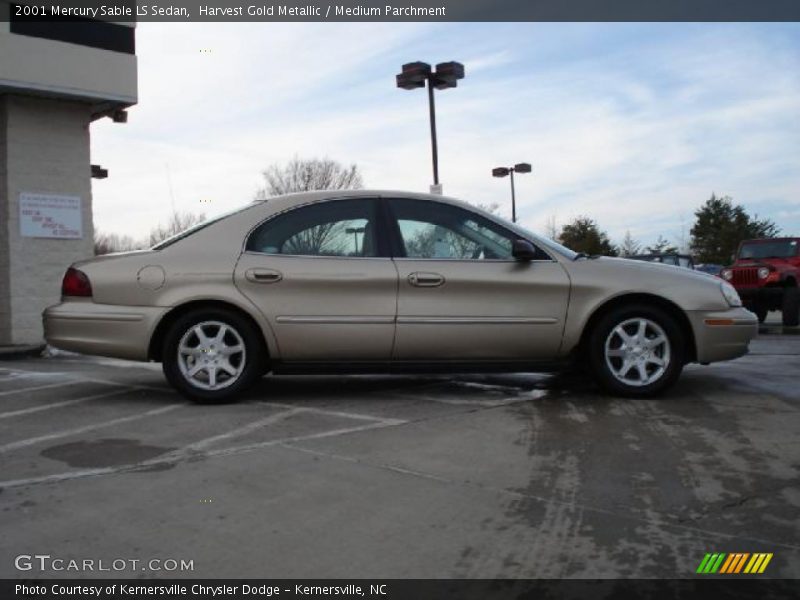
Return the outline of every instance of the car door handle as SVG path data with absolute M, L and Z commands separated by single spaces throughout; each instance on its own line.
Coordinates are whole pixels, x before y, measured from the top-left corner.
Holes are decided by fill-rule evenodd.
M 445 282 L 445 277 L 436 273 L 414 272 L 407 277 L 410 284 L 419 287 L 437 287 L 443 285 Z
M 283 277 L 281 272 L 275 270 L 258 268 L 251 269 L 248 269 L 245 273 L 245 278 L 249 281 L 256 283 L 274 283 L 280 281 Z

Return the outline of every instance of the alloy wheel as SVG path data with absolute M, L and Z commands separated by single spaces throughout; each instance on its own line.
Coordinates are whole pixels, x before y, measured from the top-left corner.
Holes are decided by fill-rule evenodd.
M 641 317 L 624 320 L 611 330 L 604 344 L 604 355 L 607 367 L 614 378 L 628 386 L 641 387 L 649 385 L 659 380 L 664 374 L 670 364 L 671 350 L 669 338 L 663 328 L 653 320 Z
M 205 390 L 219 390 L 230 386 L 238 380 L 245 368 L 246 362 L 246 350 L 243 338 L 234 327 L 221 321 L 211 320 L 198 323 L 189 328 L 179 341 L 177 351 L 178 366 L 185 380 L 194 387 Z

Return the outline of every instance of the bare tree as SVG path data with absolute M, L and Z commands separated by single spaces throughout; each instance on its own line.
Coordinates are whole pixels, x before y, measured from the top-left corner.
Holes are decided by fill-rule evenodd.
M 152 246 L 166 239 L 184 231 L 204 221 L 206 217 L 204 213 L 197 214 L 193 213 L 174 211 L 165 226 L 160 223 L 152 229 L 149 236 L 150 244 Z
M 296 157 L 284 165 L 275 163 L 266 168 L 262 173 L 265 185 L 256 192 L 256 199 L 263 199 L 274 196 L 295 192 L 322 190 L 358 189 L 363 188 L 363 180 L 356 164 L 345 166 L 338 162 L 330 159 L 301 159 Z
M 491 214 L 496 215 L 500 208 L 500 204 L 496 202 L 492 202 L 487 204 L 481 203 L 477 203 L 473 205 L 482 210 Z
M 95 229 L 94 240 L 94 251 L 95 255 L 101 255 L 118 252 L 123 252 L 144 249 L 146 245 L 145 241 L 136 240 L 130 236 L 113 233 L 105 233 Z
M 554 241 L 558 241 L 558 230 L 556 222 L 556 215 L 552 215 L 548 217 L 544 227 L 544 235 L 548 238 Z
M 626 257 L 634 256 L 641 253 L 641 245 L 638 241 L 634 239 L 629 230 L 628 229 L 619 247 L 620 253 L 621 256 Z

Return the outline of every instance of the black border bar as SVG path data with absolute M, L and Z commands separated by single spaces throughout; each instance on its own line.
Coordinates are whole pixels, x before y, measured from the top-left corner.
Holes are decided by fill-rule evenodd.
M 59 21 L 64 18 L 77 16 L 108 21 L 127 22 L 139 21 L 180 22 L 194 21 L 207 22 L 299 22 L 304 21 L 329 22 L 526 22 L 785 22 L 800 21 L 800 1 L 796 0 L 378 0 L 41 0 L 22 0 L 30 9 L 13 8 L 16 18 L 43 21 Z M 8 21 L 10 4 L 0 0 L 0 20 Z
M 638 598 L 652 600 L 709 600 L 779 600 L 796 598 L 800 580 L 761 579 L 742 576 L 717 577 L 709 576 L 680 580 L 448 580 L 359 580 L 298 580 L 268 579 L 250 580 L 197 580 L 185 579 L 139 580 L 89 579 L 33 580 L 0 580 L 0 597 L 4 600 L 77 600 L 91 598 L 95 600 L 117 600 L 169 598 L 179 600 L 298 600 L 302 599 L 373 600 L 505 600 L 509 599 L 530 600 L 593 600 Z M 35 587 L 43 593 L 21 592 L 17 586 Z M 66 593 L 81 588 L 93 588 L 99 592 Z M 125 592 L 122 586 L 127 586 L 136 593 Z M 245 595 L 245 585 L 251 588 Z

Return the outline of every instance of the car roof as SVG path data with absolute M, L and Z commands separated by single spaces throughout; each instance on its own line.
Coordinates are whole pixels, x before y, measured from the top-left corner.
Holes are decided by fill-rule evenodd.
M 467 207 L 474 210 L 476 207 L 456 198 L 435 194 L 397 190 L 375 189 L 347 189 L 343 190 L 323 190 L 293 193 L 270 197 L 256 202 L 267 203 L 279 201 L 287 208 L 320 200 L 336 198 L 383 197 L 419 199 L 449 203 Z

